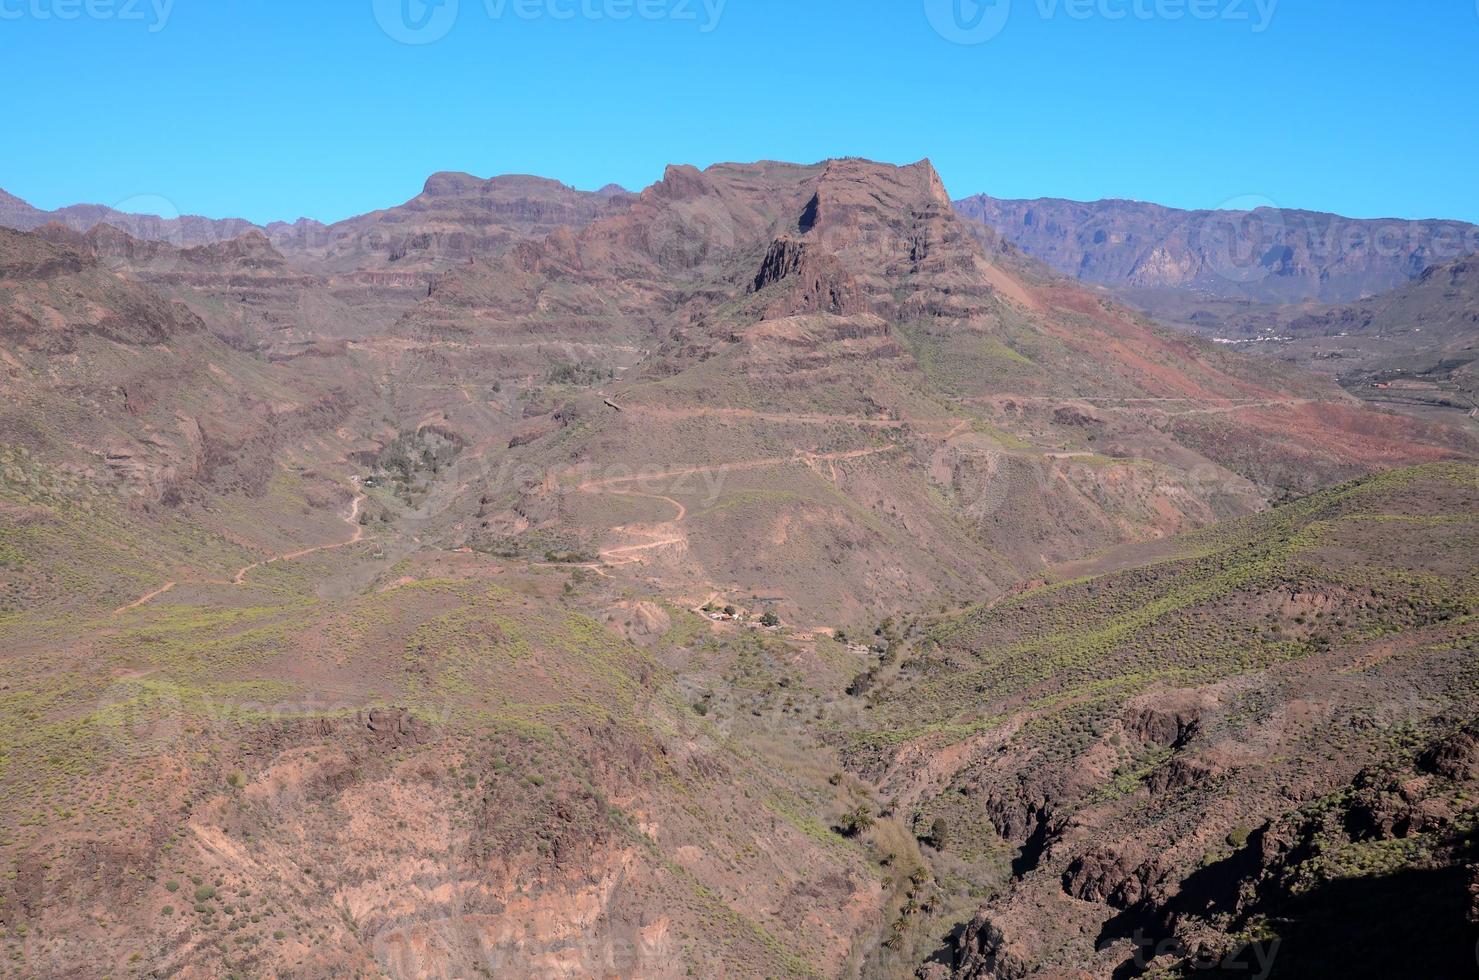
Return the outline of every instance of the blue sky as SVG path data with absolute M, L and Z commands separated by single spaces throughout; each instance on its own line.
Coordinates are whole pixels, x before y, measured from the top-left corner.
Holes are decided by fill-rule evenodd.
M 1479 0 L 987 0 L 529 0 L 347 0 L 0 0 L 0 83 L 7 92 L 0 186 L 40 206 L 163 198 L 183 212 L 268 220 L 304 215 L 329 220 L 400 202 L 436 170 L 539 173 L 588 189 L 613 181 L 637 189 L 660 177 L 664 164 L 860 155 L 901 163 L 931 157 L 954 195 L 1129 197 L 1194 208 L 1252 200 L 1366 216 L 1479 218 Z

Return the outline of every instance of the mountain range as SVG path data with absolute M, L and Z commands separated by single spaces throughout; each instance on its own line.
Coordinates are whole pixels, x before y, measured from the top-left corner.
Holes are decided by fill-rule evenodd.
M 1262 206 L 1251 210 L 1186 211 L 1130 201 L 1002 200 L 979 194 L 955 202 L 960 213 L 993 229 L 1004 240 L 1062 273 L 1105 288 L 1116 297 L 1164 323 L 1226 341 L 1251 344 L 1251 350 L 1329 374 L 1359 397 L 1427 417 L 1468 415 L 1476 408 L 1470 379 L 1476 336 L 1471 305 L 1460 296 L 1479 246 L 1479 226 L 1457 221 L 1347 218 L 1339 215 Z M 1320 324 L 1370 322 L 1373 308 L 1382 309 L 1383 326 L 1376 330 L 1325 330 Z M 1406 375 L 1403 397 L 1388 396 L 1386 382 Z M 1449 295 L 1442 296 L 1436 282 L 1451 282 Z
M 254 231 L 268 239 L 279 252 L 330 268 L 394 267 L 404 269 L 440 268 L 475 255 L 497 252 L 518 240 L 541 236 L 560 226 L 582 226 L 607 209 L 617 208 L 631 195 L 614 184 L 597 192 L 581 192 L 549 179 L 512 174 L 485 180 L 462 173 L 443 172 L 429 177 L 420 195 L 400 205 L 328 225 L 312 219 L 256 225 L 242 219 L 213 219 L 196 216 L 161 217 L 120 211 L 104 205 L 83 204 L 46 212 L 0 190 L 0 227 L 31 231 L 53 222 L 83 233 L 106 224 L 139 239 L 186 247 L 220 244 Z M 136 203 L 161 203 L 163 199 L 139 198 Z
M 976 222 L 927 161 L 901 167 L 850 159 L 671 167 L 648 189 L 586 193 L 536 178 L 435 174 L 412 202 L 328 226 L 154 221 L 86 207 L 43 213 L 4 198 L 0 234 L 0 794 L 0 946 L 18 975 L 763 976 L 962 977 L 1181 975 L 1211 951 L 1230 966 L 1279 945 L 1286 976 L 1356 963 L 1396 968 L 1369 928 L 1373 902 L 1429 936 L 1418 967 L 1439 974 L 1473 955 L 1474 871 L 1476 435 L 1448 413 L 1419 416 L 1369 406 L 1326 376 L 1157 323 L 1113 294 L 1055 272 L 1002 221 Z M 1386 343 L 1411 358 L 1459 361 L 1472 334 L 1468 266 L 1458 262 L 1354 307 L 1309 307 L 1289 331 Z M 1420 258 L 1388 264 L 1349 257 L 1328 271 L 1331 302 Z
M 1248 209 L 1182 210 L 1133 201 L 1109 200 L 1087 203 L 1057 199 L 1003 200 L 980 194 L 955 202 L 960 214 L 989 225 L 1028 254 L 1045 262 L 1056 271 L 1091 283 L 1123 289 L 1150 300 L 1161 290 L 1194 291 L 1214 298 L 1286 303 L 1310 300 L 1328 303 L 1350 302 L 1406 284 L 1428 268 L 1479 252 L 1479 226 L 1457 221 L 1349 218 L 1333 214 L 1280 208 L 1269 203 Z

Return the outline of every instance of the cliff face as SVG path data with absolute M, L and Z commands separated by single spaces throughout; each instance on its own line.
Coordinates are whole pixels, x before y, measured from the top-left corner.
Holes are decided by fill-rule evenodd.
M 1118 288 L 1195 290 L 1214 297 L 1285 303 L 1298 301 L 1349 302 L 1405 284 L 1430 267 L 1479 250 L 1479 227 L 1460 222 L 1351 219 L 1324 213 L 1266 208 L 1249 211 L 1184 211 L 1131 201 L 1076 202 L 1052 199 L 1013 201 L 978 195 L 955 202 L 960 214 L 989 225 L 1010 241 L 1058 271 L 1092 283 Z
M 1465 818 L 1469 745 L 1451 736 L 1472 703 L 1473 468 L 1441 462 L 1269 508 L 1345 479 L 1473 454 L 1462 432 L 1364 409 L 1329 382 L 1164 330 L 1086 286 L 1055 277 L 956 214 L 933 167 L 846 160 L 672 167 L 642 194 L 584 196 L 544 181 L 437 175 L 412 205 L 382 213 L 311 255 L 258 232 L 187 248 L 106 226 L 0 235 L 0 843 L 0 956 L 29 974 L 512 976 L 903 976 L 920 969 L 1007 974 L 1038 966 L 1124 975 L 1137 929 L 1179 941 L 1261 927 L 1310 836 L 1291 812 L 1353 787 L 1332 846 L 1417 839 L 1436 856 Z M 1431 786 L 1358 776 L 1418 754 Z M 1270 898 L 1217 895 L 1217 917 L 1192 900 L 1232 881 L 1263 882 Z M 1246 872 L 1252 842 L 1290 845 Z

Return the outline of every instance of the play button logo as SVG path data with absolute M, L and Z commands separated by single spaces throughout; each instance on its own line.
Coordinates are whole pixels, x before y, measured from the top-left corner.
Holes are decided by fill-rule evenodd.
M 956 44 L 973 45 L 984 43 L 998 36 L 1005 29 L 1011 10 L 1011 0 L 925 0 L 925 12 L 930 24 L 941 37 Z
M 412 45 L 425 45 L 440 40 L 448 34 L 457 21 L 459 0 L 372 0 L 375 19 L 385 34 L 396 42 Z

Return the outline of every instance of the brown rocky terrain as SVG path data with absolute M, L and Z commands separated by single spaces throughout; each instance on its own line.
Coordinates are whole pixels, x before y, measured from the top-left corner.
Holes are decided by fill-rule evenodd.
M 809 582 L 828 582 L 829 600 L 792 598 L 788 610 L 852 617 L 880 596 L 930 591 L 963 599 L 966 581 L 1023 574 L 1090 549 L 1256 510 L 1268 499 L 1359 473 L 1355 460 L 1413 461 L 1467 451 L 1462 436 L 1363 410 L 1332 386 L 1264 368 L 1169 333 L 983 246 L 954 214 L 938 177 L 927 163 L 896 169 L 859 161 L 836 161 L 810 168 L 776 164 L 673 170 L 625 213 L 447 273 L 396 331 L 423 338 L 416 372 L 401 379 L 406 398 L 426 378 L 425 411 L 459 434 L 481 466 L 466 489 L 445 502 L 442 524 L 448 545 L 518 550 L 523 539 L 557 537 L 581 553 L 641 546 L 667 586 L 695 599 L 715 591 L 794 597 Z M 486 404 L 444 404 L 449 380 L 476 392 L 529 386 L 581 374 L 601 389 L 525 406 L 515 424 L 484 435 Z M 618 461 L 630 468 L 626 482 L 574 476 Z M 533 470 L 550 477 L 518 486 L 513 474 Z M 1056 485 L 1065 492 L 1045 495 L 1021 489 Z M 642 466 L 654 477 L 642 488 L 633 477 Z
M 499 253 L 518 241 L 545 236 L 558 228 L 581 228 L 599 215 L 620 211 L 633 197 L 617 187 L 598 192 L 582 192 L 545 178 L 512 174 L 484 180 L 465 173 L 439 173 L 428 178 L 421 194 L 403 204 L 327 225 L 309 221 L 270 224 L 263 229 L 273 245 L 286 254 L 316 260 L 331 269 L 361 271 L 372 268 L 393 268 L 401 270 L 439 270 L 475 257 Z
M 436 175 L 413 203 L 348 222 L 330 241 L 296 247 L 271 228 L 192 245 L 105 225 L 0 233 L 0 636 L 0 956 L 15 975 L 786 976 L 1016 975 L 1035 968 L 1129 975 L 1137 936 L 1166 944 L 1154 968 L 1175 968 L 1202 944 L 1325 934 L 1304 886 L 1348 888 L 1347 864 L 1309 864 L 1314 849 L 1447 883 L 1464 864 L 1472 597 L 1473 440 L 1461 429 L 1366 408 L 1330 380 L 1173 332 L 1048 271 L 959 216 L 934 168 L 846 160 L 674 167 L 639 195 L 587 195 L 534 179 Z
M 907 625 L 863 691 L 871 734 L 850 734 L 853 764 L 878 782 L 888 808 L 925 841 L 935 883 L 920 896 L 926 913 L 902 921 L 896 946 L 907 960 L 949 933 L 921 977 L 1123 976 L 1196 974 L 1214 965 L 1284 976 L 1467 975 L 1479 924 L 1469 883 L 1475 871 L 1473 549 L 1476 473 L 1471 466 L 1407 470 L 1322 493 L 1259 516 L 1196 534 L 1116 571 L 1057 581 L 970 613 Z M 992 891 L 983 908 L 950 926 L 983 881 Z M 1390 942 L 1409 925 L 1428 937 L 1418 948 Z
M 101 224 L 109 224 L 142 239 L 171 242 L 182 247 L 215 243 L 245 234 L 256 227 L 244 219 L 213 219 L 190 215 L 173 218 L 123 212 L 108 206 L 96 204 L 71 205 L 51 212 L 39 209 L 10 194 L 0 191 L 0 227 L 30 232 L 47 224 L 55 223 L 79 232 L 86 232 Z

